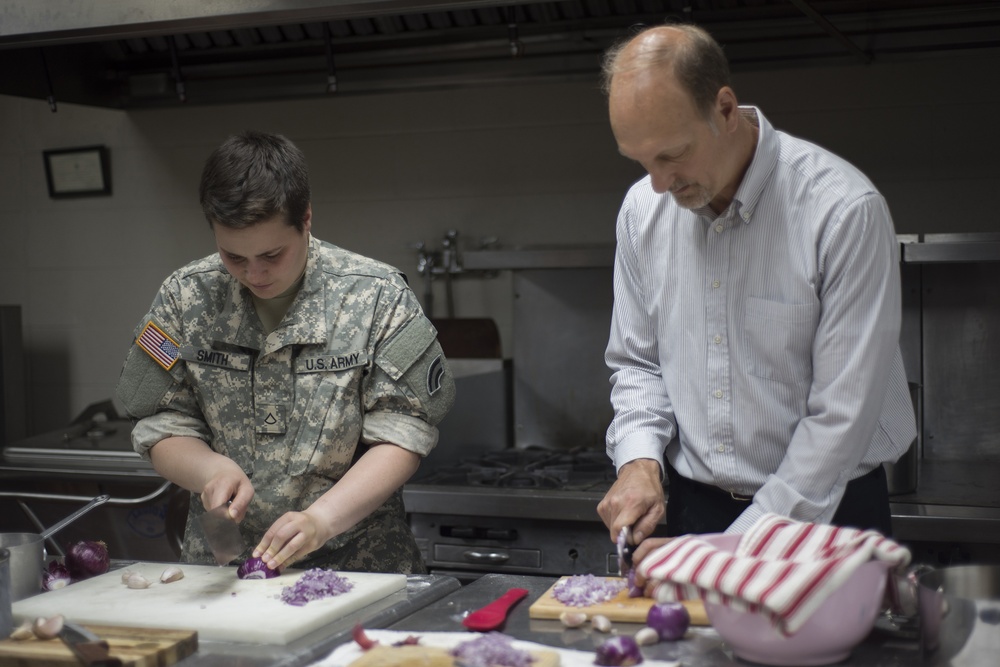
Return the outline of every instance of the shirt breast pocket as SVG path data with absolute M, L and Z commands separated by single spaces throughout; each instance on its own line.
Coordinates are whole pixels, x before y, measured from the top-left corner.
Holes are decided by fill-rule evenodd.
M 755 376 L 787 384 L 800 384 L 812 380 L 812 349 L 819 312 L 819 304 L 788 304 L 767 300 L 757 297 L 750 297 L 747 302 L 744 335 L 747 351 L 747 372 Z
M 363 419 L 358 388 L 361 368 L 298 375 L 296 385 L 296 412 L 292 420 L 298 425 L 292 440 L 291 455 L 287 470 L 290 475 L 315 474 L 336 478 L 341 477 L 350 465 L 360 436 Z

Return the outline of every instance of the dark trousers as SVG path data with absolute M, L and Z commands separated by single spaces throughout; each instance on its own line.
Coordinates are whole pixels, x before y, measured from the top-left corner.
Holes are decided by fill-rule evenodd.
M 684 478 L 675 471 L 670 464 L 665 463 L 668 481 L 666 516 L 666 536 L 723 532 L 750 504 L 751 500 L 734 498 L 731 494 L 716 487 Z M 891 516 L 886 475 L 884 467 L 880 465 L 868 473 L 848 483 L 839 506 L 830 522 L 834 525 L 864 529 L 874 529 L 886 536 L 891 536 Z

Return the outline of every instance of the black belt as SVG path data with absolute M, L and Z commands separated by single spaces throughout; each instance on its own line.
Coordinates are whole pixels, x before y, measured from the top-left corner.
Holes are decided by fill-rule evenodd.
M 727 497 L 732 500 L 743 503 L 749 504 L 753 500 L 753 496 L 745 496 L 713 485 L 700 482 L 685 477 L 681 475 L 667 462 L 666 466 L 669 483 L 672 488 L 680 490 L 686 494 L 689 493 L 696 495 L 701 494 L 707 494 Z

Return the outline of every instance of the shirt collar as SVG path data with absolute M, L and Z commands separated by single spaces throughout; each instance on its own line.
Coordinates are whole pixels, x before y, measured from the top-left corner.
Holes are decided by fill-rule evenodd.
M 747 115 L 755 115 L 759 132 L 754 155 L 733 200 L 734 212 L 743 222 L 748 223 L 777 163 L 779 148 L 779 138 L 769 122 L 757 107 L 741 105 L 740 110 Z
M 307 262 L 301 287 L 286 316 L 290 322 L 289 326 L 281 327 L 267 337 L 262 352 L 266 354 L 289 344 L 323 344 L 327 338 L 326 317 L 314 317 L 303 311 L 303 304 L 319 297 L 321 303 L 325 287 L 323 270 L 320 265 L 322 261 L 321 242 L 310 236 Z M 229 297 L 223 310 L 215 321 L 212 336 L 214 341 L 259 350 L 263 330 L 254 310 L 251 293 L 235 279 L 231 277 L 229 288 Z

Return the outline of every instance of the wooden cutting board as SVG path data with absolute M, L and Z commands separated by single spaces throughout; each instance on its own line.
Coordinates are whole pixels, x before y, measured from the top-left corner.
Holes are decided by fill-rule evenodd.
M 88 624 L 84 626 L 109 643 L 109 656 L 120 659 L 125 667 L 164 667 L 178 662 L 197 651 L 197 632 L 186 630 L 169 630 L 145 628 L 131 628 Z M 0 641 L 0 667 L 64 667 L 81 664 L 61 639 L 43 640 L 33 639 L 17 641 L 8 639 Z
M 304 571 L 288 569 L 277 578 L 262 580 L 239 580 L 234 567 L 181 564 L 185 577 L 167 585 L 158 580 L 167 564 L 141 562 L 128 565 L 129 570 L 140 573 L 154 584 L 146 589 L 130 589 L 121 582 L 121 571 L 114 571 L 52 591 L 21 600 L 13 604 L 14 622 L 59 614 L 78 623 L 131 627 L 197 630 L 201 641 L 222 641 L 284 645 L 312 631 L 395 594 L 405 597 L 406 576 L 401 574 L 343 572 L 338 573 L 353 583 L 353 589 L 341 595 L 312 601 L 302 606 L 291 606 L 280 599 L 282 589 L 293 584 Z
M 529 607 L 529 617 L 537 619 L 558 619 L 563 612 L 568 610 L 585 612 L 590 619 L 595 615 L 602 615 L 614 622 L 624 622 L 644 624 L 649 610 L 655 601 L 650 598 L 630 598 L 624 588 L 616 597 L 606 602 L 584 607 L 571 607 L 557 600 L 553 593 L 554 588 L 562 581 L 570 577 L 562 577 Z M 710 625 L 703 603 L 699 600 L 689 600 L 682 603 L 688 610 L 692 625 Z M 606 579 L 620 581 L 621 577 L 607 577 Z

